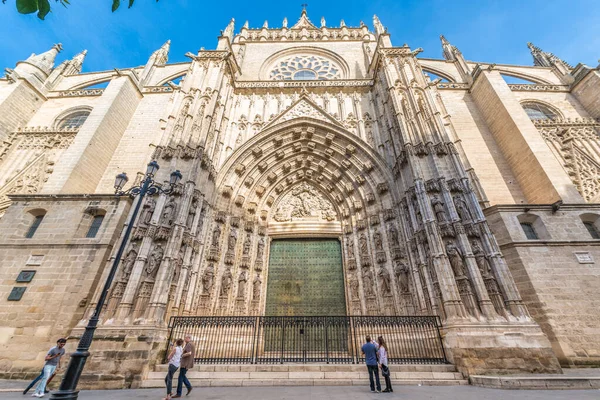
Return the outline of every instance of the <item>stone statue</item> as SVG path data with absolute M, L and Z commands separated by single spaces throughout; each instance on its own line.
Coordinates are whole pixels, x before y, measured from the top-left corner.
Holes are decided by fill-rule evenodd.
M 221 234 L 221 229 L 219 224 L 216 224 L 214 229 L 213 232 L 212 240 L 211 245 L 213 247 L 218 247 L 219 245 L 220 238 Z
M 162 260 L 164 252 L 160 244 L 157 244 L 154 248 L 150 254 L 146 263 L 145 271 L 148 277 L 153 278 L 155 277 L 158 269 Z
M 211 290 L 214 283 L 214 267 L 213 263 L 209 263 L 209 264 L 205 270 L 203 275 L 202 278 L 203 294 L 209 294 L 210 290 Z
M 264 251 L 264 244 L 265 246 L 264 240 L 265 239 L 261 238 L 258 243 L 257 250 L 257 258 L 258 260 L 262 260 Z
M 253 281 L 253 300 L 259 300 L 260 296 L 261 290 L 262 281 L 260 277 L 260 274 L 257 274 Z
M 353 300 L 358 300 L 360 299 L 359 290 L 359 283 L 357 277 L 353 274 L 351 274 L 349 278 L 349 285 L 351 296 Z
M 247 273 L 246 271 L 242 271 L 239 276 L 238 279 L 238 290 L 237 297 L 240 298 L 244 298 L 246 293 L 246 286 L 248 279 Z
M 455 196 L 454 199 L 455 206 L 460 218 L 463 222 L 466 222 L 471 221 L 471 217 L 466 202 L 459 196 Z
M 387 294 L 391 292 L 390 276 L 389 272 L 385 267 L 381 267 L 378 272 L 378 275 L 381 281 L 381 287 L 383 292 Z
M 446 245 L 446 251 L 452 268 L 454 273 L 455 277 L 460 277 L 464 276 L 464 269 L 463 256 L 460 250 L 456 247 L 452 241 L 448 241 Z
M 361 233 L 361 234 L 359 237 L 359 241 L 360 253 L 363 254 L 368 254 L 367 240 L 365 235 L 363 234 L 365 233 Z
M 168 201 L 163 210 L 162 217 L 161 216 L 162 223 L 169 226 L 173 224 L 174 219 L 175 209 L 176 206 L 174 197 L 170 196 Z
M 127 254 L 124 260 L 123 273 L 122 272 L 123 278 L 124 279 L 128 279 L 134 266 L 138 254 L 136 250 L 135 249 L 135 243 Z
M 374 296 L 373 283 L 373 274 L 371 268 L 368 268 L 364 270 L 363 275 L 363 284 L 366 296 L 368 297 L 372 297 Z
M 401 293 L 407 293 L 409 290 L 408 282 L 409 284 L 409 267 L 403 260 L 399 260 L 396 264 L 394 271 L 396 278 L 400 288 Z
M 374 241 L 376 250 L 379 251 L 383 251 L 383 247 L 381 235 L 379 231 L 375 231 L 374 235 L 373 236 Z
M 436 196 L 438 195 L 434 195 L 431 201 L 431 204 L 436 215 L 436 217 L 439 223 L 445 223 L 446 221 L 446 216 L 445 212 L 444 203 Z
M 186 249 L 186 245 L 182 245 L 180 248 L 177 261 L 178 265 L 183 265 L 185 254 Z
M 233 280 L 233 277 L 230 269 L 229 268 L 224 271 L 222 278 L 221 287 L 221 296 L 226 297 L 227 297 L 231 288 Z
M 192 199 L 192 201 L 190 206 L 186 223 L 186 226 L 190 229 L 192 225 L 197 211 L 198 203 L 198 199 L 195 195 Z
M 237 233 L 235 229 L 231 229 L 228 241 L 228 252 L 234 252 L 237 241 Z
M 347 235 L 346 244 L 348 253 L 348 257 L 350 258 L 354 258 L 354 243 L 352 235 L 348 236 Z
M 243 246 L 243 255 L 249 255 L 251 248 L 251 235 L 247 234 Z
M 478 267 L 483 277 L 487 278 L 491 277 L 491 267 L 487 257 L 481 247 L 477 241 L 472 241 L 472 250 Z
M 399 245 L 399 241 L 398 232 L 394 225 L 392 224 L 391 223 L 388 230 L 389 238 L 393 246 L 397 246 Z
M 147 225 L 150 223 L 152 216 L 156 206 L 156 202 L 153 197 L 148 197 L 148 199 L 144 205 L 143 208 L 140 218 L 140 222 Z

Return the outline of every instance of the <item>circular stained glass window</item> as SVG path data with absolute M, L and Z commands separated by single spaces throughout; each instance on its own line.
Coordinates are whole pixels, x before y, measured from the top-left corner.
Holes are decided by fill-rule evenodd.
M 322 57 L 314 55 L 294 55 L 280 61 L 272 70 L 269 77 L 274 80 L 320 80 L 341 79 L 340 73 L 341 69 L 337 64 L 332 61 Z

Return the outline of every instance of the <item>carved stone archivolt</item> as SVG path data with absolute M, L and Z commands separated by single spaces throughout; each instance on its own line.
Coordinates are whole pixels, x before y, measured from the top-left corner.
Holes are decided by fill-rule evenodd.
M 336 219 L 336 212 L 331 202 L 327 199 L 316 189 L 312 186 L 306 183 L 302 183 L 294 188 L 279 201 L 274 216 L 274 221 L 281 222 L 293 221 L 295 220 L 316 218 L 328 221 L 332 221 Z

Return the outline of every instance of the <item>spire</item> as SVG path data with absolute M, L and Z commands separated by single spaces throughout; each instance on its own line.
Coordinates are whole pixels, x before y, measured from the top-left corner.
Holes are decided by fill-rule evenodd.
M 70 62 L 70 64 L 73 69 L 76 73 L 80 73 L 82 68 L 82 65 L 87 54 L 87 50 L 83 50 L 83 51 L 73 57 L 73 58 Z
M 222 34 L 222 36 L 229 38 L 230 40 L 233 38 L 234 30 L 234 25 L 235 21 L 234 18 L 232 18 L 229 23 L 226 27 Z
M 54 66 L 54 62 L 57 55 L 62 49 L 62 45 L 59 43 L 54 45 L 51 49 L 45 52 L 38 55 L 34 53 L 28 58 L 24 61 L 37 67 L 43 71 L 47 74 L 49 74 Z
M 266 19 L 265 22 L 264 22 L 262 27 L 266 29 L 268 29 L 268 22 Z
M 538 47 L 534 45 L 530 42 L 528 42 L 527 45 L 533 57 L 535 66 L 547 67 L 551 67 L 559 64 L 570 69 L 572 68 L 569 64 L 562 60 L 552 53 L 549 52 L 545 52 Z
M 346 27 L 345 21 L 342 19 L 340 22 L 340 27 Z
M 288 22 L 287 17 L 285 17 L 282 24 L 283 28 L 287 28 L 288 24 Z
M 167 40 L 159 49 L 152 53 L 150 60 L 154 59 L 154 65 L 164 65 L 167 63 L 171 40 Z
M 385 31 L 385 29 L 379 19 L 375 14 L 373 17 L 373 23 L 376 35 L 379 35 L 384 33 Z
M 300 18 L 299 19 L 294 25 L 291 29 L 300 29 L 304 28 L 311 29 L 318 29 L 310 20 L 307 15 L 306 8 L 307 4 L 303 4 L 302 7 L 303 7 Z
M 242 29 L 248 29 L 249 27 L 249 21 L 246 20 L 243 26 L 242 25 Z
M 443 35 L 440 35 L 440 39 L 442 44 L 443 56 L 446 60 L 451 61 L 456 61 L 458 53 L 459 54 L 461 54 L 459 50 L 454 46 L 450 43 L 447 40 Z
M 324 17 L 321 17 L 321 21 L 320 22 L 321 28 L 326 27 L 326 21 Z

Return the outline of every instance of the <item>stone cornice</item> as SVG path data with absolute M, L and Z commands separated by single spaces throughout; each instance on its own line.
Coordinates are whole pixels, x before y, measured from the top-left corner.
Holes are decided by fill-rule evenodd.
M 87 89 L 73 90 L 55 91 L 50 93 L 48 97 L 50 98 L 63 97 L 79 97 L 98 96 L 102 95 L 105 89 L 101 88 L 97 89 Z
M 234 84 L 235 89 L 255 89 L 260 88 L 271 89 L 269 88 L 278 89 L 285 89 L 289 88 L 296 89 L 300 89 L 304 87 L 349 87 L 358 88 L 362 87 L 369 88 L 373 85 L 373 80 L 367 79 L 356 79 L 354 80 L 320 80 L 308 81 L 304 80 L 300 81 L 235 81 Z
M 13 202 L 44 201 L 78 201 L 85 200 L 96 201 L 100 200 L 119 201 L 122 199 L 126 201 L 131 201 L 130 196 L 117 196 L 114 194 L 10 194 L 9 197 Z
M 600 120 L 592 118 L 554 118 L 556 119 L 540 120 L 534 120 L 532 121 L 535 126 L 539 128 L 544 127 L 587 127 L 589 126 L 597 128 L 600 127 Z
M 263 28 L 253 29 L 243 28 L 241 32 L 232 39 L 234 44 L 240 43 L 257 42 L 261 43 L 266 42 L 279 42 L 283 41 L 290 42 L 303 41 L 301 42 L 322 41 L 358 41 L 362 42 L 367 38 L 372 41 L 375 41 L 375 36 L 366 26 L 358 27 L 349 27 L 344 26 L 337 28 L 330 28 L 324 27 L 318 28 L 314 27 L 288 28 L 277 28 L 273 29 L 267 28 Z
M 493 213 L 500 212 L 517 212 L 540 211 L 548 211 L 552 212 L 552 204 L 502 204 L 498 205 L 494 205 L 482 210 L 486 216 Z M 563 204 L 560 206 L 560 210 L 590 210 L 588 209 L 600 210 L 600 204 L 596 203 L 579 203 L 577 204 Z
M 513 91 L 537 91 L 542 92 L 549 91 L 554 92 L 558 91 L 561 92 L 569 92 L 570 89 L 568 85 L 554 85 L 532 84 L 508 84 L 509 88 Z

